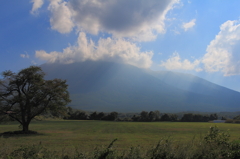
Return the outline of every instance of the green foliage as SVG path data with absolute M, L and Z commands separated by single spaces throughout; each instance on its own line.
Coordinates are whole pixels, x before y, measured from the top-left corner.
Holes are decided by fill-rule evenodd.
M 99 112 L 101 113 L 95 112 L 94 112 L 90 114 L 89 117 L 90 120 L 104 120 L 113 121 L 117 120 L 118 116 L 118 113 L 116 112 L 107 113 Z
M 218 115 L 216 113 L 214 114 L 210 114 L 210 115 L 206 113 L 201 114 L 187 113 L 179 113 L 175 114 L 167 113 L 161 113 L 157 110 L 148 112 L 149 111 L 143 111 L 139 113 L 123 113 L 113 112 L 109 113 L 99 112 L 94 112 L 88 113 L 82 110 L 74 110 L 70 107 L 67 108 L 68 113 L 68 117 L 64 118 L 66 119 L 83 120 L 105 120 L 114 121 L 112 120 L 119 121 L 137 121 L 144 122 L 165 121 L 169 121 L 173 122 L 177 121 L 182 122 L 207 122 L 218 119 Z M 237 117 L 233 120 L 228 118 L 226 122 L 233 123 L 240 123 L 240 120 L 236 120 L 237 118 Z M 221 120 L 226 120 L 226 118 L 222 116 Z
M 226 120 L 226 122 L 231 123 L 238 123 L 239 125 L 240 121 L 240 115 L 239 115 L 235 117 L 234 116 L 233 120 L 230 119 Z
M 162 121 L 177 121 L 177 117 L 178 119 L 177 115 L 173 114 L 166 114 L 166 113 L 162 115 L 160 119 Z
M 212 120 L 216 120 L 218 119 L 218 115 L 216 114 L 210 114 L 210 117 L 209 115 L 205 115 L 197 114 L 187 113 L 186 115 L 185 113 L 181 119 L 181 121 L 186 122 L 207 122 Z
M 160 112 L 157 110 L 153 111 L 149 111 L 151 112 L 143 111 L 141 112 L 140 115 L 135 114 L 131 116 L 132 121 L 140 121 L 147 122 L 145 121 L 149 122 L 156 121 L 160 121 Z
M 82 120 L 87 120 L 88 119 L 88 115 L 85 111 L 79 110 L 75 110 L 74 112 L 71 108 L 71 107 L 66 108 L 68 109 L 68 116 L 64 118 L 67 119 Z
M 230 119 L 228 119 L 224 122 L 227 123 L 235 123 L 239 124 L 240 122 L 240 120 Z
M 204 138 L 207 143 L 212 144 L 216 144 L 220 145 L 223 144 L 227 144 L 228 140 L 229 142 L 229 137 L 230 137 L 229 133 L 223 132 L 222 132 L 217 128 L 219 127 L 214 126 L 216 127 L 210 127 L 210 129 L 208 133 Z
M 236 120 L 240 120 L 240 115 L 237 116 L 232 119 Z
M 118 140 L 116 139 L 114 139 L 108 146 L 107 148 L 101 151 L 95 151 L 94 156 L 94 158 L 99 159 L 110 159 L 114 158 L 115 154 L 113 153 L 115 152 L 112 148 L 114 142 Z
M 118 113 L 116 112 L 112 112 L 110 113 L 104 117 L 103 116 L 103 120 L 115 121 L 117 119 L 118 115 Z
M 44 73 L 40 67 L 35 66 L 31 66 L 31 67 L 24 69 L 17 73 L 15 73 L 8 71 L 3 72 L 3 79 L 0 80 L 0 115 L 6 115 L 20 123 L 22 127 L 23 131 L 28 131 L 31 120 L 36 116 L 46 113 L 51 114 L 54 116 L 66 116 L 66 109 L 65 105 L 70 102 L 69 95 L 67 89 L 68 85 L 67 85 L 65 80 L 56 79 L 50 80 L 44 80 Z
M 38 144 L 25 146 L 21 146 L 18 148 L 14 150 L 9 154 L 2 153 L 0 158 L 17 159 L 56 159 L 60 157 L 55 153 L 57 152 L 52 152 L 48 150 L 40 143 Z
M 163 139 L 161 140 L 160 140 L 158 144 L 153 148 L 149 150 L 147 156 L 152 159 L 170 158 L 173 158 L 174 157 L 174 153 L 176 152 L 172 151 L 172 141 L 168 139 Z

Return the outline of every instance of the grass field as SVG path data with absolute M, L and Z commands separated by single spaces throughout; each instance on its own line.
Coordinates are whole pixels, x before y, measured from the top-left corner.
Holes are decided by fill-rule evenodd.
M 189 141 L 196 137 L 202 136 L 208 132 L 210 126 L 218 126 L 220 130 L 228 131 L 229 129 L 230 139 L 240 141 L 240 124 L 212 123 L 198 123 L 194 122 L 190 123 L 180 122 L 118 122 L 96 121 L 67 121 L 61 120 L 59 121 L 35 121 L 30 124 L 30 129 L 39 132 L 41 135 L 36 135 L 26 136 L 22 135 L 11 137 L 1 137 L 0 140 L 1 145 L 6 145 L 3 147 L 7 150 L 8 148 L 12 149 L 21 145 L 37 144 L 41 142 L 46 147 L 52 150 L 61 151 L 59 150 L 77 148 L 84 152 L 93 150 L 96 147 L 107 146 L 113 139 L 117 138 L 118 140 L 114 144 L 114 148 L 121 150 L 128 149 L 132 146 L 139 146 L 143 148 L 150 147 L 157 144 L 159 140 L 165 137 L 170 137 L 177 141 L 182 142 Z M 0 124 L 0 133 L 18 130 L 18 124 L 16 123 Z

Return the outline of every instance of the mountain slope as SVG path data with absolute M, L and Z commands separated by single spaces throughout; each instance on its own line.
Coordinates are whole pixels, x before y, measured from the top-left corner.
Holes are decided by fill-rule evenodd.
M 46 78 L 49 79 L 57 78 L 66 79 L 69 86 L 69 91 L 71 96 L 72 102 L 70 106 L 80 109 L 94 111 L 110 111 L 129 112 L 147 110 L 159 110 L 163 112 L 196 111 L 235 111 L 239 110 L 240 97 L 240 93 L 231 90 L 214 84 L 200 78 L 193 76 L 190 80 L 189 75 L 181 74 L 177 74 L 169 72 L 155 72 L 148 70 L 138 68 L 133 66 L 108 62 L 100 62 L 86 61 L 86 62 L 67 64 L 68 65 L 53 63 L 55 64 L 44 64 L 41 66 L 43 70 L 47 74 Z M 176 82 L 181 82 L 181 85 L 176 85 Z

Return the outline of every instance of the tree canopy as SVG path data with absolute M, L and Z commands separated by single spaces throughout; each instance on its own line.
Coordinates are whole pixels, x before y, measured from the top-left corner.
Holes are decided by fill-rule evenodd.
M 70 101 L 68 90 L 67 91 L 68 85 L 66 84 L 66 80 L 57 79 L 49 80 L 45 80 L 44 77 L 45 73 L 37 66 L 30 66 L 29 68 L 23 69 L 17 73 L 13 73 L 12 71 L 6 71 L 2 73 L 3 79 L 0 80 L 0 114 L 11 118 L 19 122 L 22 127 L 22 131 L 29 131 L 29 125 L 31 121 L 34 117 L 44 113 L 49 113 L 55 116 L 64 115 L 66 114 L 66 106 Z

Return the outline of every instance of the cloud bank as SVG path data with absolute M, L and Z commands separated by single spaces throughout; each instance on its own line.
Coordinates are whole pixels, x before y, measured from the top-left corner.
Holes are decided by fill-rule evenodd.
M 151 57 L 152 59 L 153 53 L 151 52 L 141 52 L 139 47 L 138 47 L 134 44 L 129 42 L 122 39 L 114 39 L 110 38 L 104 39 L 99 39 L 98 43 L 96 45 L 92 40 L 88 40 L 85 33 L 84 32 L 80 32 L 77 43 L 75 46 L 70 46 L 64 49 L 63 52 L 58 52 L 54 51 L 47 54 L 44 50 L 36 51 L 36 57 L 51 63 L 58 62 L 67 64 L 68 63 L 78 62 L 82 61 L 91 60 L 95 61 L 98 60 L 111 61 L 125 63 L 133 65 L 139 67 L 143 68 L 147 68 L 151 66 L 152 62 Z
M 157 35 L 165 33 L 165 19 L 167 12 L 174 8 L 174 5 L 180 1 L 178 0 L 130 0 L 67 0 L 49 0 L 48 10 L 50 11 L 50 24 L 52 29 L 64 34 L 70 33 L 74 30 L 79 33 L 77 44 L 63 49 L 63 52 L 59 52 L 53 51 L 49 53 L 43 50 L 36 51 L 35 56 L 40 59 L 50 62 L 56 62 L 69 63 L 88 60 L 101 60 L 119 62 L 125 63 L 140 67 L 147 68 L 151 66 L 153 53 L 151 52 L 141 52 L 141 49 L 133 42 L 146 41 L 150 41 L 155 39 Z M 107 38 L 100 38 L 97 42 L 87 39 L 86 34 L 99 35 L 106 33 L 110 36 Z M 40 6 L 38 2 L 42 0 L 34 0 L 36 7 L 32 6 L 37 10 Z
M 167 68 L 165 69 L 174 70 L 190 70 L 201 71 L 201 69 L 197 67 L 200 63 L 200 61 L 198 60 L 193 61 L 195 62 L 191 62 L 188 60 L 187 59 L 181 60 L 181 58 L 177 52 L 175 52 L 169 59 L 164 62 L 163 60 L 160 65 L 161 66 Z
M 98 0 L 71 0 L 67 1 L 57 0 L 51 0 L 50 2 L 49 9 L 52 14 L 50 22 L 51 22 L 52 29 L 56 30 L 62 33 L 69 33 L 76 26 L 79 30 L 87 32 L 96 35 L 100 32 L 106 32 L 113 35 L 115 37 L 125 37 L 140 41 L 147 41 L 154 40 L 159 33 L 164 33 L 164 23 L 165 17 L 168 11 L 172 9 L 174 4 L 178 2 L 178 0 L 147 0 L 149 1 L 141 0 Z
M 204 70 L 208 72 L 221 72 L 226 76 L 235 75 L 239 75 L 240 73 L 240 22 L 239 20 L 235 20 L 233 21 L 229 20 L 224 23 L 220 26 L 220 31 L 210 43 L 207 47 L 205 55 L 201 58 L 192 62 L 186 59 L 182 61 L 178 53 L 174 53 L 168 60 L 164 61 L 161 62 L 160 66 L 167 68 L 165 69 L 175 70 L 173 69 L 184 70 L 192 70 L 199 71 Z M 203 66 L 203 68 L 200 68 L 201 63 Z
M 240 22 L 235 20 L 236 21 L 231 21 L 229 20 L 222 24 L 220 28 L 220 32 L 216 35 L 215 39 L 211 41 L 207 48 L 207 52 L 204 56 L 202 62 L 205 66 L 205 70 L 209 72 L 214 72 L 219 71 L 223 72 L 225 76 L 234 75 L 240 74 Z

